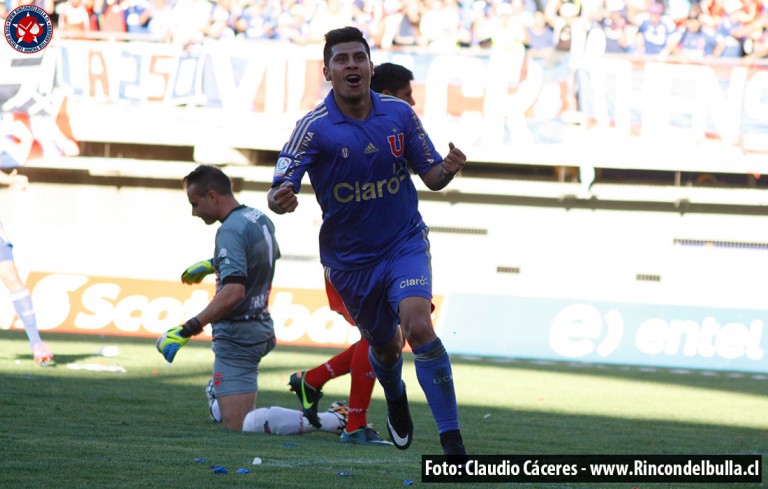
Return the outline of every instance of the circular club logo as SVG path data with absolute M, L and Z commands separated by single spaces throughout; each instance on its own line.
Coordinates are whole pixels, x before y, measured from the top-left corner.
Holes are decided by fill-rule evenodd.
M 4 31 L 5 37 L 11 47 L 20 52 L 25 53 L 36 53 L 44 49 L 49 43 L 52 37 L 53 31 L 53 27 L 51 19 L 47 13 L 41 8 L 35 5 L 23 5 L 15 9 L 9 13 L 5 21 Z

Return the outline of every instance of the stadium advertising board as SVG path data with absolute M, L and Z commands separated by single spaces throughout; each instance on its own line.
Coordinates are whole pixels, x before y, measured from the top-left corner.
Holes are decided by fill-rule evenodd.
M 436 296 L 434 318 L 437 329 L 449 351 L 457 354 L 686 368 L 762 372 L 768 372 L 765 351 L 768 347 L 767 311 L 595 301 L 453 293 L 445 304 L 442 296 Z M 214 291 L 212 283 L 193 286 L 168 281 L 97 277 L 83 275 L 31 273 L 28 280 L 37 309 L 40 330 L 53 332 L 154 337 L 199 312 L 209 301 Z M 324 290 L 277 288 L 272 291 L 270 305 L 279 344 L 332 347 L 346 347 L 359 339 L 359 333 L 328 307 Z M 0 300 L 0 329 L 18 328 L 12 305 L 6 300 Z M 210 339 L 210 329 L 200 337 Z
M 765 352 L 768 347 L 768 333 L 765 326 L 768 316 L 767 310 L 732 309 L 659 304 L 640 304 L 600 301 L 581 301 L 556 298 L 545 298 L 458 294 L 452 294 L 444 309 L 443 340 L 449 350 L 469 354 L 604 363 L 724 370 L 768 372 Z
M 210 301 L 214 293 L 213 283 L 191 286 L 176 282 L 65 274 L 30 273 L 28 283 L 36 309 L 39 330 L 66 333 L 155 337 L 172 327 L 177 326 L 201 311 Z M 361 338 L 358 330 L 350 326 L 340 315 L 329 308 L 324 290 L 275 288 L 270 296 L 270 307 L 275 325 L 276 337 L 281 344 L 332 347 L 347 347 Z M 7 300 L 0 300 L 0 329 L 23 328 L 14 324 L 16 319 L 12 304 Z M 436 316 L 442 299 L 438 296 L 434 299 Z M 210 328 L 206 328 L 200 338 L 211 338 Z

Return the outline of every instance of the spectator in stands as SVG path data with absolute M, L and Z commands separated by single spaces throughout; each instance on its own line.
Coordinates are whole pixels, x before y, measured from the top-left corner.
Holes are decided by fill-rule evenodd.
M 20 6 L 25 5 L 34 5 L 44 10 L 53 19 L 56 15 L 56 6 L 53 0 L 6 0 L 6 6 L 9 12 L 14 9 Z
M 175 0 L 172 10 L 170 34 L 173 43 L 188 47 L 200 42 L 204 39 L 204 32 L 209 23 L 210 3 L 208 0 Z
M 393 38 L 393 45 L 398 46 L 415 46 L 420 44 L 420 28 L 422 12 L 422 6 L 420 0 L 404 0 L 402 16 L 396 33 Z
M 678 27 L 685 23 L 690 16 L 691 9 L 695 6 L 700 10 L 699 0 L 665 0 L 666 9 L 666 13 Z
M 310 37 L 307 7 L 301 4 L 297 4 L 292 6 L 289 10 L 283 10 L 276 13 L 275 22 L 275 39 L 289 41 L 298 44 L 305 44 Z
M 397 33 L 404 17 L 404 10 L 405 0 L 385 0 L 381 2 L 381 13 L 382 17 L 380 21 L 380 34 L 378 38 L 378 47 L 382 49 L 390 49 L 393 45 L 395 36 Z
M 248 0 L 244 3 L 241 11 L 235 21 L 233 28 L 237 37 L 251 40 L 260 39 L 274 39 L 277 35 L 274 22 L 272 22 L 265 6 L 261 1 Z
M 522 2 L 518 0 L 515 4 L 519 6 L 518 13 L 510 3 L 498 3 L 484 9 L 478 9 L 479 14 L 473 24 L 472 35 L 473 43 L 483 48 L 491 48 L 508 51 L 515 45 L 523 45 L 525 38 L 525 27 L 524 22 L 526 18 L 522 11 Z M 474 4 L 479 5 L 479 2 Z
M 669 44 L 667 48 L 670 54 L 684 57 L 692 59 L 701 59 L 711 56 L 713 52 L 715 44 L 715 38 L 714 34 L 709 27 L 703 25 L 700 18 L 701 13 L 701 9 L 698 5 L 694 5 L 691 9 L 688 17 L 683 25 L 682 24 L 670 39 Z
M 607 0 L 605 9 L 595 18 L 596 26 L 602 30 L 605 36 L 605 53 L 629 53 L 632 49 L 632 40 L 635 33 L 635 29 L 628 21 L 625 15 L 625 4 L 623 0 Z
M 653 2 L 648 8 L 648 16 L 639 25 L 636 39 L 635 48 L 639 53 L 649 55 L 658 55 L 663 53 L 669 42 L 671 36 L 677 30 L 674 23 L 665 13 L 664 4 Z
M 206 37 L 214 39 L 230 39 L 234 37 L 235 33 L 233 28 L 234 20 L 231 10 L 233 2 L 230 0 L 216 0 L 212 6 L 209 16 L 209 22 L 205 32 Z
M 555 46 L 555 37 L 553 29 L 547 22 L 544 12 L 537 10 L 533 15 L 531 25 L 526 27 L 524 35 L 524 43 L 526 47 L 527 53 L 531 58 L 548 58 L 552 53 Z
M 742 21 L 743 17 L 742 11 L 743 3 L 739 0 L 726 0 L 724 7 L 726 14 L 722 19 L 717 30 L 716 37 L 716 45 L 713 51 L 713 57 L 734 58 L 741 58 L 744 54 L 744 43 L 746 39 L 744 32 L 745 25 Z
M 149 25 L 152 15 L 152 7 L 149 0 L 123 0 L 124 14 L 126 22 L 126 29 L 129 34 L 150 34 Z
M 348 2 L 343 2 L 340 0 L 328 0 L 324 2 L 318 2 L 313 13 L 309 18 L 309 32 L 308 42 L 315 43 L 323 43 L 325 33 L 331 30 L 346 26 L 353 25 L 352 10 Z
M 90 16 L 83 0 L 67 0 L 60 5 L 57 32 L 64 33 L 66 37 L 84 37 L 83 35 L 91 30 L 90 23 Z
M 106 0 L 102 6 L 102 10 L 99 22 L 99 30 L 103 32 L 125 33 L 127 30 L 126 21 L 120 0 Z
M 744 47 L 744 58 L 748 60 L 753 60 L 763 58 L 768 56 L 768 13 L 762 15 L 757 19 L 737 29 L 733 32 L 736 36 L 745 38 Z
M 420 36 L 419 41 L 421 46 L 436 50 L 454 49 L 458 46 L 460 21 L 458 5 L 455 0 L 424 0 L 424 11 L 421 17 L 419 26 L 420 30 Z
M 152 0 L 152 15 L 149 22 L 148 28 L 151 35 L 155 38 L 168 41 L 172 38 L 173 12 L 172 7 L 167 0 Z
M 363 0 L 354 0 L 351 5 L 353 24 L 363 31 L 365 36 L 369 41 L 372 47 L 381 47 L 381 39 L 384 34 L 384 7 L 381 1 Z

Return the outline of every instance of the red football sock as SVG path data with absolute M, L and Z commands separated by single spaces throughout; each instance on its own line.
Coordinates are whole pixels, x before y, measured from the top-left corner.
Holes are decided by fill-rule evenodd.
M 353 358 L 358 342 L 333 357 L 324 363 L 310 370 L 306 371 L 305 376 L 305 382 L 315 389 L 320 390 L 328 380 L 349 373 L 353 362 Z
M 376 382 L 376 378 L 369 361 L 368 353 L 370 346 L 363 338 L 356 344 L 358 345 L 352 358 L 351 377 L 350 396 L 348 405 L 349 411 L 348 410 L 347 432 L 351 432 L 363 427 L 367 426 L 367 411 L 369 407 L 373 390 Z

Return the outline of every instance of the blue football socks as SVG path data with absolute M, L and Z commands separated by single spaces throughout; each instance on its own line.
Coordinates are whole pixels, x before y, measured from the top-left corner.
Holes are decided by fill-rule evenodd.
M 395 401 L 402 397 L 404 390 L 404 385 L 402 381 L 402 370 L 403 360 L 401 355 L 395 363 L 391 365 L 385 365 L 378 360 L 371 347 L 368 353 L 371 366 L 383 388 L 386 400 Z
M 438 338 L 431 343 L 414 349 L 416 375 L 424 393 L 438 427 L 438 432 L 441 434 L 447 431 L 459 429 L 457 404 L 451 366 L 449 356 L 440 339 Z

